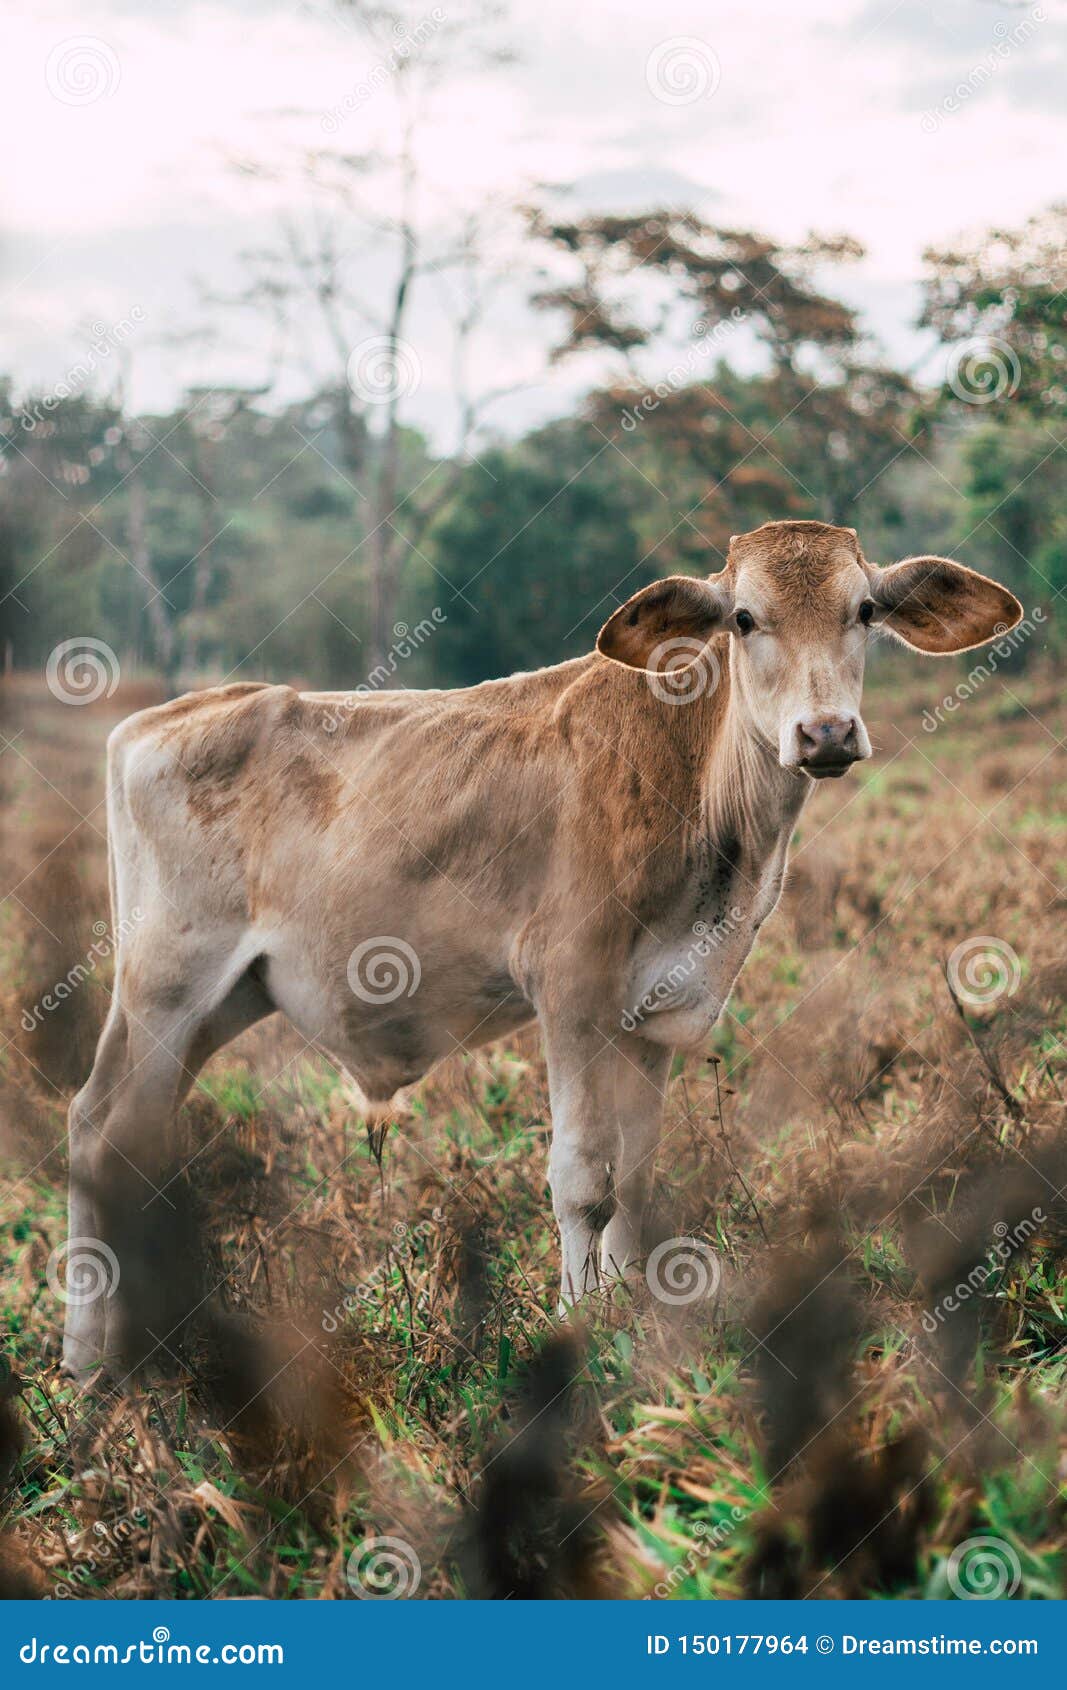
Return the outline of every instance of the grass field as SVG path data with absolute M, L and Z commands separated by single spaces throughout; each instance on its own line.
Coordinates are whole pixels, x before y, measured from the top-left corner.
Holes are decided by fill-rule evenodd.
M 1067 880 L 1067 711 L 1052 671 L 992 678 L 930 732 L 921 723 L 961 673 L 891 655 L 868 695 L 875 760 L 814 795 L 803 817 L 787 889 L 705 1054 L 674 1064 L 649 1243 L 688 1238 L 692 1272 L 718 1282 L 707 1297 L 679 1265 L 673 1303 L 637 1284 L 591 1300 L 563 1338 L 554 1312 L 557 1251 L 546 1174 L 549 1123 L 544 1064 L 534 1034 L 454 1061 L 431 1076 L 381 1143 L 366 1132 L 343 1076 L 272 1020 L 213 1061 L 183 1114 L 178 1135 L 198 1260 L 176 1270 L 214 1291 L 215 1324 L 168 1335 L 143 1381 L 77 1395 L 57 1370 L 63 1309 L 48 1262 L 65 1237 L 65 1104 L 88 1070 L 109 984 L 102 744 L 116 716 L 148 700 L 130 690 L 86 709 L 58 704 L 39 683 L 13 681 L 3 693 L 0 1122 L 1 1434 L 8 1466 L 0 1566 L 11 1586 L 77 1598 L 253 1595 L 349 1598 L 358 1579 L 421 1597 L 548 1594 L 678 1597 L 899 1595 L 1063 1595 L 1067 1545 L 1063 1110 Z M 33 1009 L 98 946 L 60 1010 Z

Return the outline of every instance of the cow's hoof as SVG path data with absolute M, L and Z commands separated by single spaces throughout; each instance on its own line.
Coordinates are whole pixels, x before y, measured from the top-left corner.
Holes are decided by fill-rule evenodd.
M 68 1341 L 64 1349 L 59 1371 L 62 1375 L 70 1380 L 83 1392 L 91 1390 L 106 1379 L 106 1362 L 102 1356 L 81 1342 L 72 1343 Z

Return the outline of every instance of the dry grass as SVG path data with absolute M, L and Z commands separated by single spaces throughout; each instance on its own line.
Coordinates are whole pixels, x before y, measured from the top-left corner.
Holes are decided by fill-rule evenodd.
M 877 761 L 808 805 L 782 910 L 767 926 L 706 1056 L 677 1065 L 659 1164 L 654 1231 L 707 1240 L 723 1265 L 716 1299 L 668 1308 L 640 1288 L 593 1305 L 572 1341 L 555 1338 L 556 1242 L 545 1178 L 549 1118 L 543 1060 L 533 1035 L 435 1072 L 378 1153 L 335 1070 L 273 1021 L 225 1052 L 207 1070 L 180 1123 L 182 1276 L 216 1291 L 199 1320 L 167 1336 L 149 1373 L 126 1389 L 77 1397 L 56 1370 L 62 1309 L 45 1281 L 49 1253 L 64 1239 L 64 1104 L 85 1073 L 108 993 L 105 963 L 30 1034 L 19 1018 L 86 953 L 107 907 L 100 772 L 103 734 L 132 697 L 82 709 L 57 705 L 37 685 L 10 685 L 3 699 L 4 902 L 0 907 L 4 1047 L 0 1054 L 0 1266 L 5 1324 L 0 1410 L 11 1415 L 0 1574 L 73 1596 L 346 1596 L 349 1553 L 376 1533 L 404 1539 L 421 1560 L 419 1595 L 947 1594 L 947 1556 L 968 1536 L 993 1533 L 1018 1557 L 1021 1596 L 1062 1594 L 1064 1313 L 1062 1160 L 1067 786 L 1059 746 L 1067 714 L 1050 673 L 993 681 L 932 736 L 919 727 L 947 675 L 893 658 L 894 692 L 876 686 L 869 707 Z M 942 967 L 957 944 L 982 934 L 1011 946 L 1022 964 L 1018 988 L 981 1009 L 953 1004 Z M 1037 1207 L 1043 1217 L 956 1315 L 924 1331 L 922 1313 Z

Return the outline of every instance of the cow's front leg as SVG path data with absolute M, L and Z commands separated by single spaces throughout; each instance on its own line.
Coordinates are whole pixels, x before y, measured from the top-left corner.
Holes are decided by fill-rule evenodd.
M 625 1257 L 612 1271 L 620 1271 L 640 1250 L 641 1213 L 651 1174 L 651 1156 L 658 1131 L 669 1054 L 621 1032 L 611 1039 L 589 1021 L 568 1026 L 562 1021 L 545 1028 L 552 1116 L 552 1146 L 548 1173 L 561 1241 L 561 1298 L 566 1307 L 598 1284 L 602 1240 L 608 1228 L 611 1257 Z
M 645 1257 L 644 1225 L 653 1179 L 656 1153 L 661 1131 L 664 1099 L 673 1054 L 670 1049 L 631 1037 L 620 1052 L 627 1064 L 618 1075 L 619 1121 L 622 1139 L 621 1158 L 616 1180 L 616 1208 L 604 1232 L 601 1247 L 601 1269 L 605 1278 L 628 1276 Z

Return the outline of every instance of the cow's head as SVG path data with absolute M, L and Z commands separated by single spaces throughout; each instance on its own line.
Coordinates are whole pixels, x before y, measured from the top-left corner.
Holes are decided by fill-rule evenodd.
M 641 590 L 615 612 L 598 635 L 597 650 L 617 662 L 660 676 L 700 660 L 703 646 L 717 632 L 731 633 L 730 674 L 743 717 L 762 741 L 776 751 L 781 766 L 817 778 L 843 774 L 852 763 L 872 753 L 860 710 L 866 649 L 871 630 L 879 626 L 916 650 L 935 654 L 960 653 L 1016 626 L 1023 609 L 1013 595 L 995 582 L 955 562 L 932 556 L 915 557 L 885 568 L 866 562 L 854 531 L 811 521 L 771 522 L 731 540 L 726 569 L 707 579 L 674 576 Z

